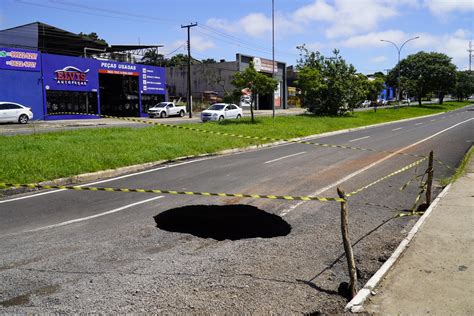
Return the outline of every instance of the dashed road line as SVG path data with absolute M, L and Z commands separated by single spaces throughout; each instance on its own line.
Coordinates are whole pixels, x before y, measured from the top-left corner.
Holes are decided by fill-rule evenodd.
M 403 129 L 403 127 L 399 127 L 399 128 L 392 129 L 392 131 L 395 131 Z
M 350 142 L 354 142 L 360 140 L 366 139 L 370 137 L 371 136 L 367 136 L 358 138 L 354 139 L 348 141 Z
M 423 123 L 421 121 L 420 123 L 416 123 L 415 126 L 422 125 Z
M 285 156 L 278 158 L 268 161 L 264 162 L 264 164 L 266 164 L 274 162 L 288 158 L 292 157 L 306 153 L 306 151 L 302 151 L 304 152 L 301 152 Z
M 371 164 L 356 171 L 331 184 L 324 187 L 311 194 L 313 196 L 317 196 L 334 187 L 350 179 L 383 162 L 384 161 L 389 159 L 401 152 L 405 151 L 420 144 L 433 138 L 443 133 L 469 121 L 474 120 L 474 118 L 471 118 L 458 123 L 457 123 L 434 134 L 405 147 L 398 150 L 372 163 Z M 280 213 L 280 216 L 285 216 L 292 211 L 307 201 L 301 201 L 296 204 L 291 206 Z
M 430 120 L 430 122 L 435 122 L 436 120 L 437 119 L 434 119 Z

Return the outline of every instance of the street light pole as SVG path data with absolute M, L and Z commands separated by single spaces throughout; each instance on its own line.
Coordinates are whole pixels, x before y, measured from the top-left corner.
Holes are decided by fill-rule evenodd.
M 275 75 L 275 62 L 274 43 L 274 0 L 272 0 L 272 79 L 274 79 Z M 273 120 L 275 117 L 275 91 L 273 91 L 272 96 L 272 114 Z
M 401 78 L 401 72 L 400 61 L 401 51 L 403 47 L 407 42 L 420 38 L 419 36 L 416 36 L 405 41 L 400 47 L 395 43 L 391 41 L 382 39 L 379 41 L 386 42 L 393 44 L 396 48 L 398 53 L 398 71 L 397 86 L 398 84 L 397 92 L 397 96 L 398 106 L 401 106 L 400 99 L 400 95 L 401 89 L 400 91 L 401 86 L 400 82 Z

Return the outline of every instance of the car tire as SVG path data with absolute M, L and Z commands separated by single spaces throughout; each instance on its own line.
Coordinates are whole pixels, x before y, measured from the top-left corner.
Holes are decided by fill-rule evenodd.
M 179 113 L 180 118 L 181 117 L 184 117 L 185 114 L 183 110 L 182 109 Z
M 237 120 L 240 119 L 241 119 L 241 115 L 239 113 L 236 118 Z
M 165 118 L 166 117 L 166 113 L 164 111 L 160 113 L 160 118 Z
M 25 114 L 23 114 L 19 116 L 18 122 L 21 124 L 27 124 L 29 119 L 29 117 Z
M 220 116 L 218 120 L 220 121 L 224 120 L 224 117 L 222 116 Z

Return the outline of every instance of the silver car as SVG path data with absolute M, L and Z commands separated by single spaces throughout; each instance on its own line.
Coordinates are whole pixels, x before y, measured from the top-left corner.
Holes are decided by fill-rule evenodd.
M 17 103 L 9 102 L 0 102 L 0 122 L 17 122 L 21 124 L 26 124 L 29 120 L 33 119 L 33 114 L 30 108 Z

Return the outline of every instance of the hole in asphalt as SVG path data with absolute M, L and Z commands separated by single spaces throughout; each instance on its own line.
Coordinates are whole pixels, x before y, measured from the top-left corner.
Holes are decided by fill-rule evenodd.
M 288 235 L 291 230 L 291 226 L 279 216 L 268 213 L 253 206 L 245 205 L 227 205 L 223 206 L 211 205 L 192 205 L 168 210 L 156 215 L 154 218 L 158 228 L 172 232 L 188 233 L 201 238 L 210 238 L 221 241 L 226 239 L 235 240 L 260 237 L 263 238 L 269 238 Z

